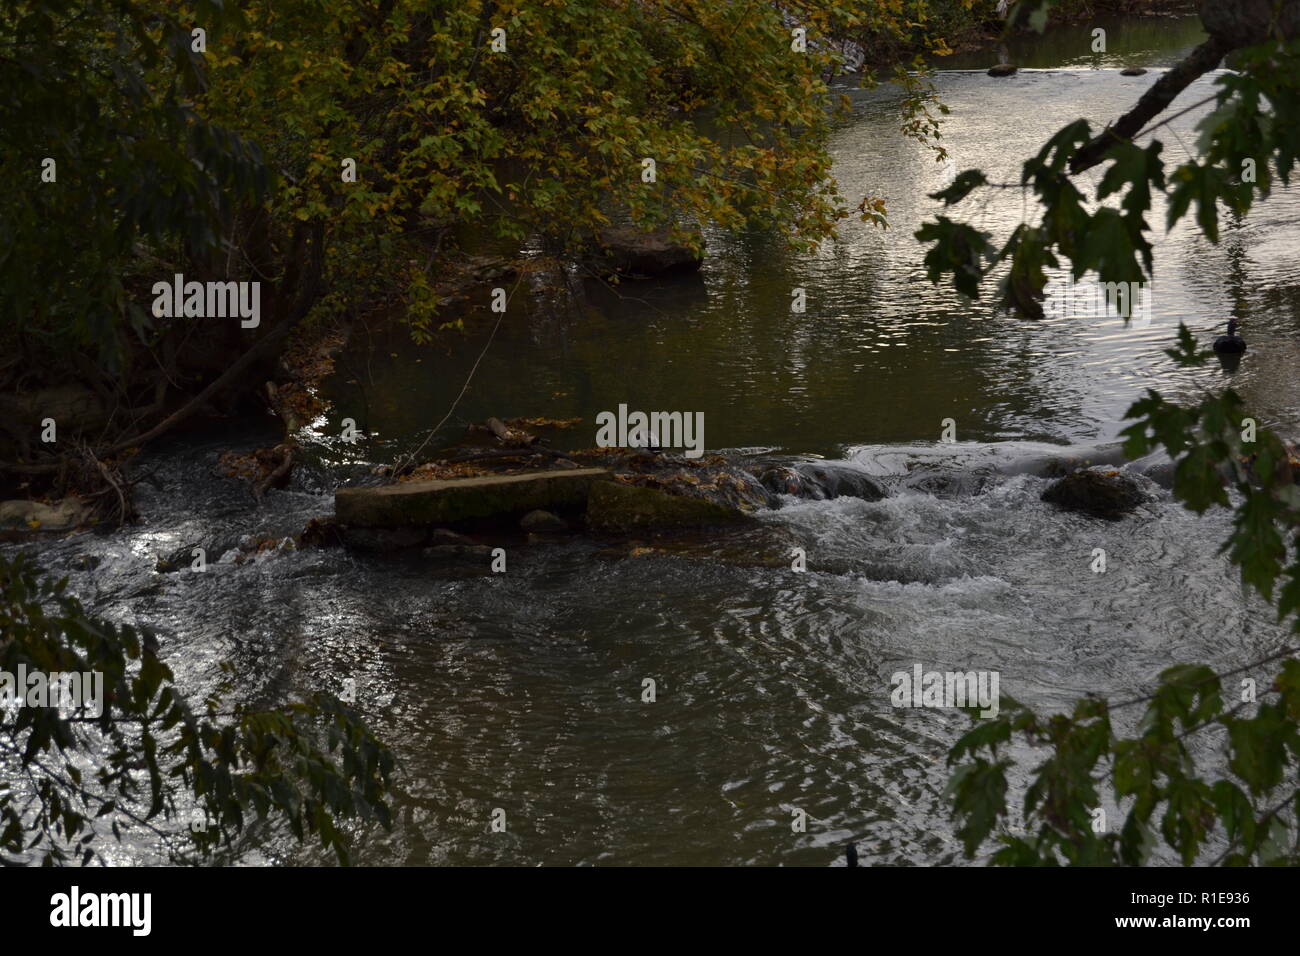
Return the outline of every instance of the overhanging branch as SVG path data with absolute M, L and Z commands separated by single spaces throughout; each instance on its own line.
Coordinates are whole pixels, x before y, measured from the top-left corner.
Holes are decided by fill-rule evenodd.
M 1184 89 L 1205 73 L 1216 68 L 1233 46 L 1228 42 L 1212 36 L 1161 77 L 1143 95 L 1132 109 L 1082 147 L 1070 161 L 1070 172 L 1075 174 L 1091 168 L 1101 162 L 1107 153 L 1116 143 L 1131 141 L 1152 119 L 1165 110 Z

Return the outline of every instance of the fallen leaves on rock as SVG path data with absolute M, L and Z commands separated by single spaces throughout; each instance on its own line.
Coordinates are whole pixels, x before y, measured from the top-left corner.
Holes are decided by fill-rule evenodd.
M 506 425 L 517 428 L 547 428 L 566 429 L 574 427 L 582 422 L 583 418 L 557 419 L 540 417 L 526 418 L 514 418 L 505 420 Z
M 434 462 L 428 462 L 415 467 L 409 472 L 398 477 L 398 482 L 460 479 L 503 473 L 486 467 L 482 463 L 468 462 L 449 464 Z
M 251 452 L 237 452 L 229 449 L 219 456 L 217 464 L 217 472 L 226 477 L 243 479 L 254 482 L 263 481 L 283 463 L 282 445 L 271 448 L 257 449 Z

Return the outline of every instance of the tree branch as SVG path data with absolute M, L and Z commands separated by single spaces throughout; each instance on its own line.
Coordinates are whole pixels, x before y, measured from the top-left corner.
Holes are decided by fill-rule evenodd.
M 1143 95 L 1132 109 L 1082 147 L 1070 161 L 1070 172 L 1075 174 L 1091 168 L 1101 162 L 1112 146 L 1119 142 L 1131 141 L 1153 118 L 1166 109 L 1183 90 L 1203 74 L 1217 67 L 1224 57 L 1233 47 L 1230 43 L 1212 36 L 1156 81 Z

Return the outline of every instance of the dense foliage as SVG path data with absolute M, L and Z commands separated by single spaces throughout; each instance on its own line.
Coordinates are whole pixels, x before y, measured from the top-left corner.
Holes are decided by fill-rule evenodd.
M 325 694 L 264 713 L 237 706 L 225 712 L 214 695 L 197 712 L 188 705 L 149 635 L 93 617 L 65 591 L 65 582 L 45 578 L 22 556 L 0 560 L 0 668 L 5 675 L 102 673 L 102 714 L 87 706 L 38 706 L 53 701 L 25 700 L 0 712 L 0 862 L 88 863 L 102 855 L 102 838 L 134 831 L 179 858 L 204 858 L 225 847 L 254 819 L 275 818 L 301 840 L 314 835 L 344 863 L 348 860 L 347 820 L 392 824 L 386 795 L 395 760 L 349 708 Z
M 154 255 L 171 253 L 202 259 L 217 251 L 237 203 L 264 195 L 270 185 L 258 147 L 206 119 L 194 102 L 204 87 L 202 56 L 192 51 L 189 25 L 179 22 L 172 4 L 84 3 L 69 0 L 7 3 L 0 17 L 0 171 L 11 187 L 0 196 L 0 368 L 13 374 L 67 370 L 69 348 L 85 349 L 89 360 L 115 373 L 121 371 L 129 341 L 145 335 L 152 323 L 147 300 L 129 280 L 135 272 L 160 268 Z M 221 4 L 206 1 L 195 5 L 196 23 L 210 23 Z
M 807 242 L 821 239 L 847 212 L 830 179 L 826 143 L 835 103 L 826 81 L 844 62 L 835 40 L 860 36 L 896 56 L 947 49 L 939 31 L 992 10 L 992 0 L 811 0 L 699 3 L 694 0 L 419 0 L 201 2 L 183 10 L 163 0 L 17 0 L 0 12 L 1 170 L 15 187 L 0 199 L 0 279 L 5 285 L 3 340 L 12 373 L 55 375 L 67 369 L 67 349 L 86 349 L 116 371 L 132 349 L 154 345 L 167 328 L 144 309 L 150 282 L 178 271 L 197 278 L 256 279 L 266 283 L 273 323 L 321 309 L 363 311 L 400 298 L 418 330 L 427 329 L 438 306 L 431 290 L 443 250 L 466 234 L 572 250 L 613 219 L 672 226 L 764 227 Z M 892 76 L 911 91 L 902 119 L 908 133 L 934 136 L 933 91 L 899 64 Z M 46 159 L 55 162 L 57 180 L 42 180 Z M 653 182 L 643 175 L 645 158 L 656 161 Z M 795 28 L 805 31 L 807 46 L 796 49 Z

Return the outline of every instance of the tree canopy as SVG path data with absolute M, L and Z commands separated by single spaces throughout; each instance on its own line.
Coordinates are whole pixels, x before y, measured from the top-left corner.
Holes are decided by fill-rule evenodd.
M 418 330 L 427 330 L 437 308 L 429 287 L 441 251 L 464 227 L 517 242 L 529 236 L 570 249 L 616 217 L 647 226 L 769 227 L 795 240 L 819 241 L 848 213 L 830 178 L 826 141 L 836 103 L 826 80 L 843 64 L 836 39 L 868 35 L 903 51 L 947 50 L 926 0 L 696 3 L 692 0 L 632 0 L 415 2 L 411 0 L 203 2 L 184 13 L 160 0 L 55 0 L 11 4 L 0 18 L 0 78 L 9 94 L 0 108 L 4 172 L 23 187 L 4 196 L 0 277 L 7 286 L 5 339 L 15 353 L 52 361 L 61 348 L 88 348 L 112 368 L 120 368 L 132 340 L 152 341 L 164 329 L 141 307 L 143 281 L 175 270 L 268 281 L 275 322 L 321 308 L 362 310 L 400 298 Z M 914 136 L 934 134 L 928 86 L 896 62 L 892 76 L 912 91 L 901 121 Z M 47 159 L 55 163 L 57 180 L 41 180 Z

